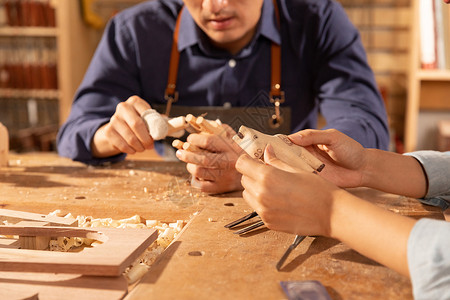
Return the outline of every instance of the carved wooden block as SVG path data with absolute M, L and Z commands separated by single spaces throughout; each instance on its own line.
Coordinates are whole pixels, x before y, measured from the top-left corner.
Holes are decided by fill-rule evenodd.
M 291 142 L 286 135 L 278 134 L 273 136 L 264 134 L 258 131 L 245 126 L 241 126 L 238 133 L 232 139 L 245 151 L 252 157 L 264 160 L 263 156 L 265 148 L 268 144 L 271 144 L 274 150 L 275 155 L 281 160 L 288 164 L 293 168 L 311 172 L 315 171 L 320 172 L 325 166 L 322 162 L 304 148 Z

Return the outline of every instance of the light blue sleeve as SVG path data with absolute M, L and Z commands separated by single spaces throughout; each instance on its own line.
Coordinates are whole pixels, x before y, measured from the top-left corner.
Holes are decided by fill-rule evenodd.
M 448 222 L 423 218 L 418 221 L 413 228 L 409 236 L 407 253 L 408 265 L 412 283 L 414 299 L 418 300 L 421 299 L 432 300 L 443 299 L 450 299 L 450 223 Z
M 426 174 L 428 182 L 428 190 L 426 196 L 421 201 L 426 204 L 440 207 L 444 210 L 450 207 L 450 152 L 426 151 L 415 151 L 417 152 L 406 153 L 405 155 L 413 156 L 415 158 L 421 163 Z

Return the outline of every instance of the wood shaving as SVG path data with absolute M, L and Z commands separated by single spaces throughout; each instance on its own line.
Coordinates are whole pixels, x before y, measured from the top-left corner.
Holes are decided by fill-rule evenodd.
M 75 218 L 78 222 L 78 227 L 97 228 L 105 227 L 110 228 L 146 228 L 158 230 L 158 237 L 155 242 L 147 248 L 135 262 L 125 270 L 124 274 L 127 279 L 129 284 L 132 284 L 139 280 L 148 270 L 153 263 L 173 241 L 182 230 L 186 223 L 183 219 L 172 223 L 167 223 L 156 220 L 144 220 L 138 215 L 123 219 L 116 220 L 111 218 L 94 218 L 91 216 L 80 215 Z M 102 243 L 95 240 L 85 238 L 73 237 L 69 238 L 65 237 L 60 237 L 49 240 L 49 251 L 61 251 L 65 252 L 72 251 L 81 251 L 83 247 L 93 247 Z M 60 210 L 56 210 L 48 214 L 54 216 L 58 216 L 68 218 L 73 218 L 72 214 L 63 215 Z

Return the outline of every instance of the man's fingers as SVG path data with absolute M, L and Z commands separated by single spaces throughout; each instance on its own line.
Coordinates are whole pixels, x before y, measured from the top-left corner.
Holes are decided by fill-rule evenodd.
M 136 96 L 132 96 L 126 101 L 118 104 L 116 109 L 116 113 L 114 116 L 117 122 L 125 123 L 129 129 L 129 131 L 124 129 L 123 134 L 128 134 L 123 136 L 126 141 L 131 141 L 130 145 L 137 151 L 141 151 L 153 148 L 153 141 L 146 126 L 144 121 L 141 117 L 142 112 L 148 109 L 150 106 L 148 103 Z M 142 149 L 134 140 L 135 138 L 139 140 L 139 144 L 142 145 Z M 123 133 L 116 128 L 117 131 Z
M 125 139 L 121 136 L 121 134 L 116 131 L 114 127 L 110 126 L 106 126 L 104 130 L 105 130 L 105 135 L 111 145 L 115 146 L 113 147 L 115 148 L 121 152 L 129 154 L 134 154 L 136 151 L 131 147 L 129 145 Z
M 187 163 L 186 167 L 189 173 L 193 176 L 197 178 L 201 178 L 202 180 L 215 181 L 219 181 L 223 173 L 223 169 L 217 169 L 201 167 L 201 166 L 195 164 Z
M 234 153 L 238 156 L 243 150 L 231 139 L 225 136 L 209 134 L 192 134 L 188 136 L 187 141 L 188 142 L 196 146 L 211 152 L 229 152 Z
M 151 109 L 151 106 L 144 100 L 138 96 L 131 96 L 125 102 L 131 106 L 132 106 L 139 116 L 141 116 L 146 110 Z
M 184 150 L 177 150 L 176 155 L 181 161 L 188 163 L 195 164 L 201 166 L 210 168 L 225 169 L 229 170 L 234 168 L 234 159 L 225 152 L 219 153 L 213 153 L 205 151 L 195 152 L 188 151 Z
M 126 122 L 125 122 L 120 118 L 115 115 L 111 118 L 111 119 L 110 123 L 114 129 L 122 138 L 122 139 L 126 141 L 130 147 L 134 149 L 135 151 L 140 152 L 144 151 L 145 149 L 143 145 L 138 138 L 131 129 Z

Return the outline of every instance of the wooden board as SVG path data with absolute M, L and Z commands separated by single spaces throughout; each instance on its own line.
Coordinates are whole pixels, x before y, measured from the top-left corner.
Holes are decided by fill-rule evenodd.
M 0 222 L 6 221 L 14 224 L 21 221 L 32 221 L 43 222 L 47 223 L 51 226 L 78 226 L 77 220 L 73 218 L 66 218 L 50 215 L 46 215 L 34 213 L 4 209 L 0 209 Z
M 127 267 L 145 251 L 157 237 L 157 231 L 154 229 L 126 229 L 104 228 L 94 229 L 63 227 L 33 227 L 11 226 L 0 226 L 0 234 L 7 235 L 43 236 L 56 237 L 80 237 L 94 239 L 104 243 L 91 248 L 86 248 L 79 252 L 63 252 L 5 248 L 0 250 L 0 270 L 5 271 L 28 272 L 47 272 L 107 276 L 118 276 L 122 274 Z
M 74 299 L 93 300 L 114 300 L 122 299 L 128 292 L 128 287 L 126 279 L 122 276 L 116 277 L 83 276 L 74 274 L 33 273 L 11 272 L 0 272 L 0 299 L 17 300 L 31 299 L 48 300 Z

